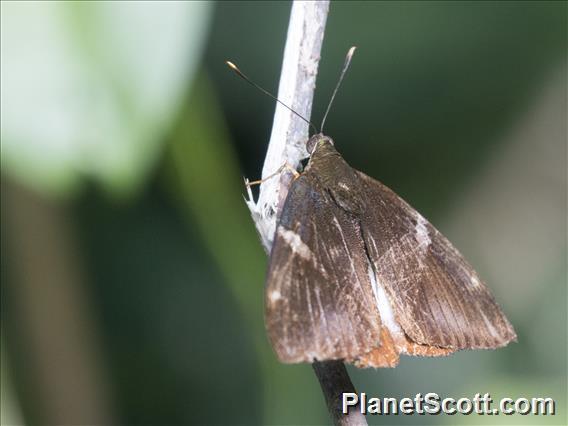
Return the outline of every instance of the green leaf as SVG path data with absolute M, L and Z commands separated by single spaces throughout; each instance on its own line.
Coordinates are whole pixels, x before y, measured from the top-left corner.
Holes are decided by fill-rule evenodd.
M 210 3 L 204 2 L 1 2 L 1 112 L 2 170 L 15 179 L 47 194 L 69 195 L 78 190 L 86 177 L 99 182 L 106 189 L 119 196 L 129 194 L 141 185 L 159 156 L 165 133 L 169 130 L 198 65 L 211 10 Z

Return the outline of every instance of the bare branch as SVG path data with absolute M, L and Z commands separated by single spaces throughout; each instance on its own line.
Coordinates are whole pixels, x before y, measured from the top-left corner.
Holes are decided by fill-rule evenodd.
M 360 426 L 367 425 L 366 418 L 361 412 L 360 402 L 355 406 L 350 407 L 347 415 L 343 414 L 342 409 L 342 403 L 343 393 L 356 393 L 355 389 L 350 379 L 344 364 L 340 361 L 326 361 L 322 362 L 314 362 L 312 365 L 318 379 L 326 400 L 327 407 L 335 425 L 340 426 Z
M 278 99 L 302 116 L 310 120 L 316 78 L 327 16 L 329 9 L 329 1 L 294 1 L 290 19 L 278 93 Z M 305 144 L 308 138 L 308 123 L 286 108 L 277 103 L 272 132 L 262 173 L 263 180 L 272 175 L 285 164 L 297 170 L 301 160 L 307 156 Z M 291 173 L 282 172 L 279 176 L 263 181 L 260 185 L 259 200 L 255 203 L 249 188 L 247 203 L 267 254 L 271 250 L 279 210 L 285 200 L 291 181 Z M 366 418 L 357 410 L 352 410 L 346 415 L 342 415 L 340 404 L 342 392 L 355 392 L 342 361 L 314 362 L 313 367 L 322 389 L 331 416 L 335 425 L 366 425 Z
M 294 1 L 290 19 L 278 93 L 278 98 L 308 120 L 310 119 L 317 72 L 329 5 L 329 1 Z M 308 156 L 305 146 L 308 136 L 308 124 L 279 104 L 276 108 L 271 136 L 262 173 L 263 178 L 272 174 L 287 162 L 292 168 L 297 169 L 301 160 Z M 267 180 L 260 185 L 259 200 L 255 203 L 250 194 L 247 203 L 265 249 L 269 253 L 276 227 L 277 213 L 286 196 L 291 181 L 289 173 L 282 173 L 280 177 Z

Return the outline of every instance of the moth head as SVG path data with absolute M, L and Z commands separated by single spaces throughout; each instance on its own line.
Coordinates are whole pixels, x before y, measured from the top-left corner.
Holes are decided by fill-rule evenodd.
M 306 143 L 306 148 L 310 156 L 314 153 L 317 148 L 325 145 L 328 144 L 334 145 L 333 141 L 330 137 L 326 136 L 321 133 L 313 135 Z

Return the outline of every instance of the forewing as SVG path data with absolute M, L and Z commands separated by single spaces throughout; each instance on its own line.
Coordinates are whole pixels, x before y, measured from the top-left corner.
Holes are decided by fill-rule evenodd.
M 399 324 L 410 339 L 419 344 L 458 349 L 494 348 L 503 346 L 516 338 L 514 330 L 489 291 L 477 274 L 450 242 L 414 209 L 384 185 L 358 171 L 369 208 L 361 219 L 361 226 L 368 254 L 374 267 L 377 279 L 386 292 Z
M 381 323 L 369 277 L 369 266 L 357 218 L 347 213 L 333 202 L 328 192 L 321 187 L 316 177 L 307 171 L 293 182 L 286 200 L 275 236 L 268 273 L 265 302 L 266 324 L 273 347 L 281 361 L 290 363 L 332 359 L 342 359 L 353 362 L 380 345 Z

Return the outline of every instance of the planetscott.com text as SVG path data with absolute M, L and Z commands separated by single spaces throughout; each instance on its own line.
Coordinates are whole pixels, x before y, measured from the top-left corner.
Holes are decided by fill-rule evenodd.
M 431 414 L 429 415 L 446 414 L 450 415 L 457 414 L 468 415 L 472 414 L 489 415 L 511 415 L 515 414 L 524 415 L 554 415 L 556 403 L 552 398 L 544 397 L 520 398 L 502 398 L 498 400 L 493 400 L 489 393 L 482 394 L 478 393 L 471 398 L 464 397 L 460 398 L 442 397 L 435 393 L 418 393 L 412 398 L 369 397 L 364 393 L 343 393 L 342 398 L 342 411 L 345 415 L 352 410 L 357 409 L 363 414 L 394 415 Z

